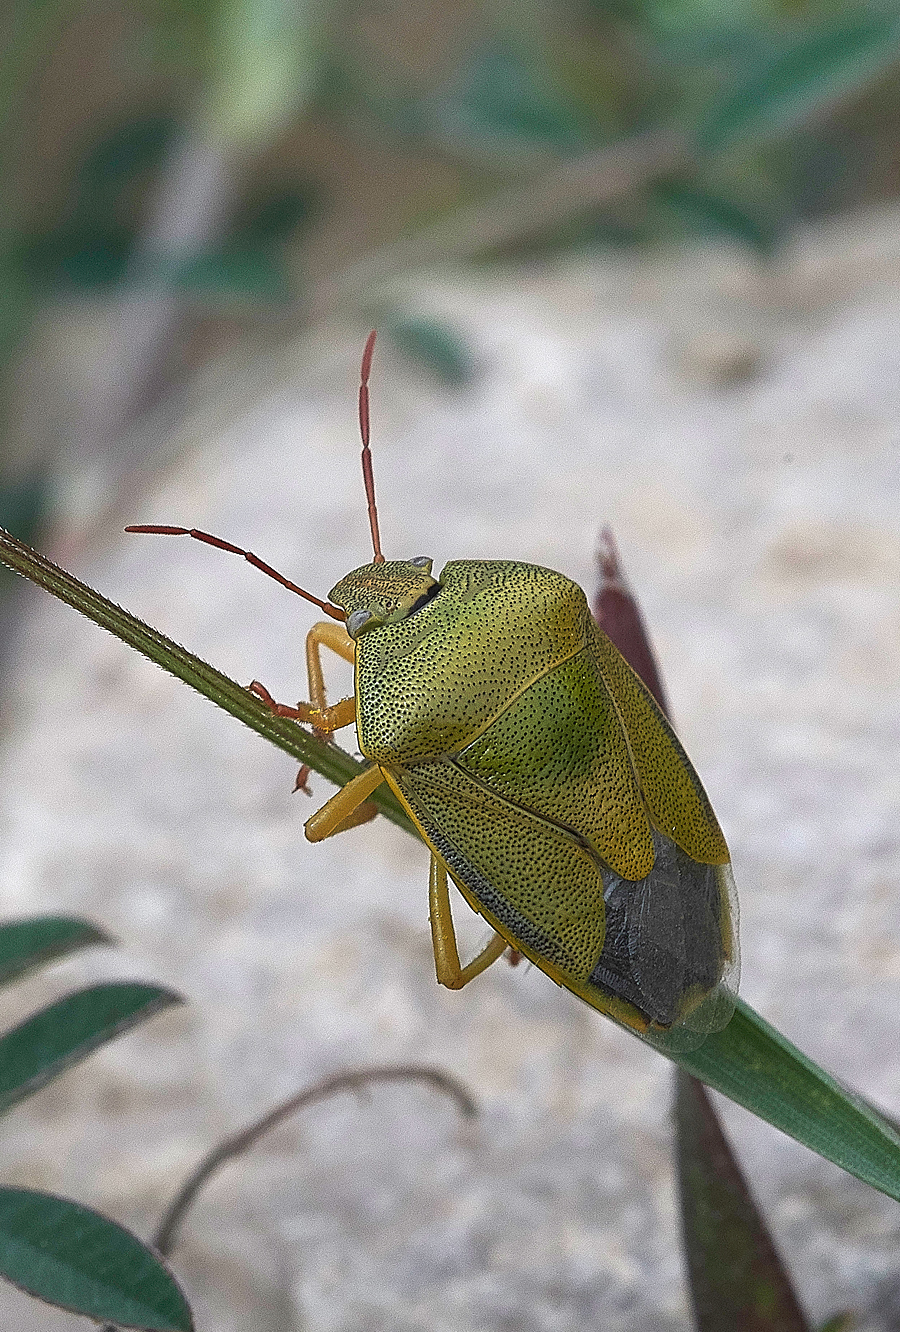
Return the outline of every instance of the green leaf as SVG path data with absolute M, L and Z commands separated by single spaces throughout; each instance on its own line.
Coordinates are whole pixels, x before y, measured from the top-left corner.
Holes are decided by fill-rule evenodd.
M 51 488 L 48 477 L 43 469 L 36 469 L 24 475 L 0 485 L 0 525 L 13 531 L 24 540 L 32 540 L 38 531 L 47 511 Z
M 175 1280 L 163 1261 L 126 1229 L 97 1212 L 66 1199 L 21 1188 L 0 1188 L 0 1274 L 23 1290 L 51 1304 L 91 1318 L 151 1332 L 191 1332 L 193 1325 L 190 1309 Z
M 47 232 L 28 233 L 23 237 L 20 247 L 20 261 L 23 269 L 36 283 L 52 287 L 72 287 L 85 290 L 106 289 L 118 284 L 125 275 L 134 239 L 133 228 L 105 219 L 95 221 L 76 221 Z
M 246 296 L 271 300 L 287 300 L 292 292 L 286 267 L 279 259 L 268 253 L 266 249 L 247 247 L 241 248 L 228 248 L 196 255 L 168 266 L 160 266 L 159 277 L 166 286 L 208 298 L 230 298 Z
M 74 608 L 210 699 L 250 728 L 339 786 L 343 785 L 370 765 L 359 762 L 335 745 L 324 743 L 290 719 L 275 716 L 254 694 L 84 584 L 0 528 L 0 560 Z M 384 784 L 370 798 L 390 820 L 410 830 L 414 827 Z
M 435 113 L 443 133 L 455 140 L 481 141 L 492 152 L 508 152 L 519 147 L 542 147 L 571 153 L 585 146 L 587 138 L 580 116 L 569 102 L 550 82 L 536 60 L 527 62 L 506 43 L 490 42 L 478 52 L 464 72 L 457 89 L 435 103 Z
M 0 985 L 6 984 L 33 969 L 77 949 L 96 944 L 106 944 L 110 942 L 109 936 L 88 922 L 74 917 L 42 916 L 7 922 L 0 927 Z
M 300 186 L 271 192 L 247 204 L 235 219 L 233 236 L 236 246 L 258 248 L 281 244 L 289 240 L 310 223 L 317 210 L 318 194 L 315 184 L 311 181 Z
M 316 92 L 322 56 L 326 7 L 305 3 L 286 3 L 282 0 L 227 0 L 215 7 L 210 46 L 210 66 L 205 84 L 204 100 L 208 131 L 236 150 L 250 151 L 272 141 L 285 126 L 304 109 Z
M 875 16 L 842 20 L 816 30 L 757 65 L 748 76 L 725 92 L 702 117 L 697 136 L 700 149 L 714 152 L 751 139 L 782 135 L 831 107 L 837 101 L 865 87 L 900 58 L 900 19 L 893 16 Z
M 667 1034 L 645 1034 L 640 1038 L 667 1055 L 689 1073 L 853 1175 L 900 1201 L 900 1134 L 868 1104 L 840 1084 L 806 1056 L 739 998 L 734 1015 L 725 1030 L 707 1035 L 699 1048 L 681 1052 L 668 1048 Z
M 179 130 L 178 122 L 169 115 L 145 114 L 123 121 L 90 145 L 77 169 L 78 208 L 92 218 L 100 218 L 116 205 L 123 191 L 131 185 L 137 174 L 159 167 Z
M 720 1127 L 710 1099 L 700 1082 L 678 1069 L 676 1076 L 675 1120 L 682 1227 L 697 1332 L 732 1332 L 738 1328 L 756 1329 L 760 1332 L 809 1332 L 809 1328 L 764 1222 Z
M 386 333 L 396 346 L 410 358 L 420 363 L 446 383 L 454 386 L 463 384 L 471 380 L 474 370 L 471 354 L 462 339 L 444 323 L 434 319 L 422 318 L 398 318 L 387 322 Z
M 118 982 L 97 984 L 70 994 L 43 1009 L 0 1037 L 0 1114 L 35 1091 L 103 1044 L 167 1007 L 183 1001 L 174 992 L 155 986 L 139 983 Z
M 721 237 L 739 242 L 764 257 L 772 254 L 779 238 L 778 229 L 746 211 L 741 205 L 692 183 L 671 179 L 656 183 L 652 188 L 652 194 L 667 211 L 675 215 L 693 234 L 708 237 Z

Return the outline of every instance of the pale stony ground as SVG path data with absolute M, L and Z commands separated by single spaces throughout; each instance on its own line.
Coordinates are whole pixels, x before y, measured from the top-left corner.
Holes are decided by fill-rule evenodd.
M 679 1331 L 688 1327 L 671 1172 L 669 1065 L 532 970 L 497 965 L 460 995 L 437 989 L 428 947 L 425 850 L 382 821 L 313 848 L 301 836 L 311 803 L 291 793 L 292 761 L 49 597 L 33 603 L 7 692 L 0 845 L 3 915 L 69 910 L 95 918 L 122 942 L 34 978 L 1 996 L 5 1021 L 91 977 L 142 976 L 175 985 L 191 1002 L 109 1047 L 4 1120 L 0 1175 L 94 1203 L 147 1235 L 164 1202 L 204 1149 L 293 1089 L 349 1065 L 417 1059 L 464 1079 L 483 1108 L 473 1129 L 431 1091 L 393 1086 L 310 1110 L 221 1177 L 197 1206 L 175 1259 L 205 1332 L 492 1332 Z M 900 216 L 855 219 L 800 239 L 778 275 L 759 275 L 742 257 L 705 253 L 634 265 L 571 258 L 552 268 L 438 278 L 410 290 L 415 309 L 445 316 L 474 349 L 481 375 L 468 390 L 444 389 L 381 345 L 373 385 L 377 478 L 388 555 L 513 556 L 559 568 L 590 587 L 596 532 L 610 521 L 652 630 L 682 735 L 707 785 L 731 845 L 742 904 L 743 994 L 808 1053 L 896 1114 L 900 1113 L 900 775 L 900 391 Z M 362 322 L 208 380 L 184 429 L 192 447 L 121 514 L 121 521 L 186 521 L 243 542 L 319 593 L 368 556 L 353 412 Z M 302 643 L 314 614 L 242 563 L 185 541 L 121 537 L 118 520 L 76 560 L 79 575 L 244 682 L 256 676 L 286 700 L 303 694 Z M 896 1327 L 900 1300 L 900 1207 L 724 1103 L 722 1112 L 812 1317 L 852 1307 L 860 1332 Z M 2 1325 L 63 1330 L 75 1321 L 0 1289 Z M 474 944 L 483 932 L 472 919 L 461 932 Z

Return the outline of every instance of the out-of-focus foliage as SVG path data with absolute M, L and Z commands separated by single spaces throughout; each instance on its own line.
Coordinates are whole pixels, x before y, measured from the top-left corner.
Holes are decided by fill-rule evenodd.
M 158 1256 L 117 1223 L 75 1202 L 31 1189 L 0 1186 L 0 1275 L 43 1301 L 98 1319 L 106 1318 L 151 1332 L 192 1332 L 191 1314 L 180 1288 Z M 0 1114 L 4 1114 L 111 1040 L 181 1000 L 172 991 L 140 982 L 99 983 L 67 994 L 0 1035 Z M 0 986 L 4 986 L 73 952 L 111 940 L 91 923 L 73 917 L 39 916 L 0 924 Z
M 684 168 L 661 186 L 561 230 L 562 240 L 647 244 L 715 232 L 765 252 L 796 219 L 887 194 L 894 190 L 900 129 L 900 95 L 890 74 L 900 51 L 900 9 L 867 3 L 702 3 L 698 0 L 560 0 L 540 6 L 456 7 L 312 3 L 283 6 L 270 0 L 135 7 L 125 1 L 115 22 L 95 36 L 96 97 L 84 87 L 63 124 L 64 89 L 78 79 L 93 6 L 74 3 L 42 39 L 13 43 L 5 55 L 5 198 L 15 194 L 8 259 L 21 283 L 94 289 L 121 281 L 152 198 L 155 179 L 179 134 L 198 131 L 221 141 L 237 161 L 223 242 L 185 266 L 161 264 L 149 277 L 187 292 L 285 299 L 306 278 L 317 279 L 378 243 L 503 184 L 537 174 L 554 161 L 625 141 L 637 132 L 678 125 L 688 137 Z
M 0 277 L 5 295 L 0 332 L 0 374 L 11 365 L 37 307 L 50 296 L 114 301 L 136 291 L 178 301 L 178 325 L 188 344 L 196 320 L 221 321 L 228 336 L 271 316 L 272 307 L 321 310 L 331 280 L 367 254 L 499 192 L 520 189 L 525 219 L 532 185 L 559 164 L 605 150 L 627 152 L 636 135 L 679 133 L 684 151 L 604 207 L 563 199 L 545 229 L 519 226 L 514 207 L 500 235 L 479 236 L 477 217 L 454 257 L 572 246 L 648 246 L 700 237 L 725 238 L 766 257 L 797 219 L 883 197 L 896 189 L 900 128 L 900 90 L 892 74 L 900 53 L 900 6 L 868 0 L 713 4 L 706 0 L 559 0 L 524 6 L 357 1 L 159 0 L 154 5 L 88 0 L 13 0 L 0 22 Z M 35 483 L 28 459 L 4 460 L 0 442 L 0 478 Z M 140 404 L 179 369 L 169 364 L 160 382 L 135 387 Z

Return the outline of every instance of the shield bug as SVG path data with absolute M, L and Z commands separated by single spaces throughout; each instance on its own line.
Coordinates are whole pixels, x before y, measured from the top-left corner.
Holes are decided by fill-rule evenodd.
M 196 529 L 139 525 L 126 530 L 188 535 L 242 556 L 332 617 L 311 629 L 306 642 L 310 703 L 279 705 L 257 681 L 249 687 L 273 709 L 326 735 L 355 722 L 360 750 L 371 765 L 337 792 L 306 824 L 306 837 L 317 842 L 372 816 L 369 796 L 387 781 L 431 851 L 429 907 L 437 980 L 460 989 L 511 947 L 589 1004 L 635 1031 L 694 1044 L 701 1033 L 724 1028 L 733 1010 L 738 958 L 736 904 L 728 849 L 704 789 L 676 736 L 647 689 L 593 620 L 582 589 L 560 573 L 530 564 L 501 560 L 455 560 L 434 577 L 431 558 L 386 561 L 381 551 L 370 450 L 368 385 L 375 335 L 371 333 L 364 352 L 359 397 L 362 462 L 374 553 L 372 561 L 342 578 L 323 602 L 243 549 Z M 475 959 L 461 966 L 451 912 L 448 879 L 495 933 Z M 325 647 L 355 665 L 355 695 L 331 706 L 326 699 L 321 657 Z

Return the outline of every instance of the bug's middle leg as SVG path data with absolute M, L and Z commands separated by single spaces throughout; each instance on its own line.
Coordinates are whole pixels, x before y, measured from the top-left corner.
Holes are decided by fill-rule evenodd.
M 505 952 L 508 946 L 507 941 L 497 932 L 477 956 L 463 967 L 460 962 L 450 903 L 447 871 L 442 862 L 432 854 L 429 881 L 429 909 L 437 981 L 450 989 L 460 989 L 476 976 L 485 970 Z
M 377 813 L 377 807 L 368 803 L 368 798 L 385 779 L 377 765 L 372 765 L 347 782 L 329 801 L 312 815 L 305 825 L 305 833 L 308 841 L 317 842 L 367 821 Z

